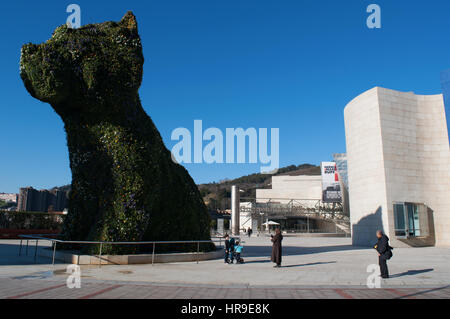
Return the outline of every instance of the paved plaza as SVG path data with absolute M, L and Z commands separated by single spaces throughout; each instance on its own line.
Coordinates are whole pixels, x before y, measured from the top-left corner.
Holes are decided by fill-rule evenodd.
M 245 265 L 229 265 L 220 260 L 203 261 L 199 263 L 182 263 L 142 265 L 81 266 L 81 289 L 69 289 L 66 285 L 68 275 L 64 264 L 51 265 L 51 260 L 41 257 L 34 261 L 34 245 L 30 242 L 28 256 L 18 256 L 19 241 L 15 240 L 0 241 L 0 298 L 163 298 L 167 299 L 182 298 L 214 298 L 224 299 L 281 298 L 285 299 L 328 298 L 348 299 L 371 298 L 450 298 L 450 248 L 401 248 L 394 250 L 394 257 L 389 263 L 391 279 L 381 281 L 381 288 L 371 290 L 367 286 L 367 278 L 372 274 L 366 271 L 371 264 L 377 264 L 377 254 L 372 248 L 352 247 L 350 238 L 285 237 L 283 244 L 283 268 L 275 269 L 269 259 L 271 249 L 270 238 L 266 237 L 243 238 Z

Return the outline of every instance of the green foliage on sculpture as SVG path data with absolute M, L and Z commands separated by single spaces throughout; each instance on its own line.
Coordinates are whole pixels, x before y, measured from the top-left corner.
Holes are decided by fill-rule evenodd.
M 210 219 L 197 187 L 185 169 L 172 161 L 171 154 L 165 147 L 158 131 L 150 118 L 142 108 L 138 93 L 142 78 L 144 59 L 135 16 L 129 11 L 120 22 L 108 22 L 72 29 L 65 26 L 58 27 L 48 41 L 40 45 L 28 44 L 23 46 L 20 63 L 20 74 L 26 88 L 33 97 L 50 104 L 63 120 L 66 130 L 72 176 L 72 190 L 69 197 L 69 212 L 64 225 L 64 235 L 71 240 L 135 241 L 166 240 L 205 240 L 210 238 L 209 231 Z M 121 253 L 136 249 L 119 246 L 107 246 L 103 253 Z

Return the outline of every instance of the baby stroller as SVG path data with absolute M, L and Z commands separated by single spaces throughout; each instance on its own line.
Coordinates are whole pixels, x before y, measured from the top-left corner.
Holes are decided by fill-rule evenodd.
M 244 259 L 241 257 L 242 249 L 243 251 L 243 246 L 240 245 L 239 242 L 236 242 L 236 244 L 232 253 L 231 251 L 230 254 L 232 254 L 231 259 L 232 264 L 234 258 L 236 260 L 236 264 L 242 264 L 244 263 Z

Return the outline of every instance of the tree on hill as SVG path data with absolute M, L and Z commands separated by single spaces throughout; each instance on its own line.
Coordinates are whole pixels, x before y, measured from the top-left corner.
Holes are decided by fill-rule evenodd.
M 270 188 L 272 176 L 280 176 L 287 175 L 291 176 L 310 175 L 321 175 L 320 166 L 317 166 L 309 164 L 303 164 L 301 165 L 292 165 L 285 167 L 279 169 L 276 174 L 266 174 L 256 173 L 230 180 L 225 180 L 220 183 L 210 183 L 198 185 L 201 194 L 209 210 L 218 210 L 230 209 L 231 188 L 232 184 L 238 186 L 242 191 L 240 194 L 241 198 L 256 198 L 256 189 Z

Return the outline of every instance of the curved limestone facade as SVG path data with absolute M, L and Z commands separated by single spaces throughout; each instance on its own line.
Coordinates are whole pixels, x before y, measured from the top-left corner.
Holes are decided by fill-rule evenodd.
M 392 246 L 420 246 L 427 245 L 450 246 L 450 152 L 444 104 L 442 95 L 423 96 L 376 87 L 360 95 L 347 105 L 344 112 L 345 122 L 351 219 L 353 244 L 361 246 L 373 245 L 375 241 L 375 231 L 380 228 L 390 237 Z M 408 219 L 414 210 L 417 214 Z

